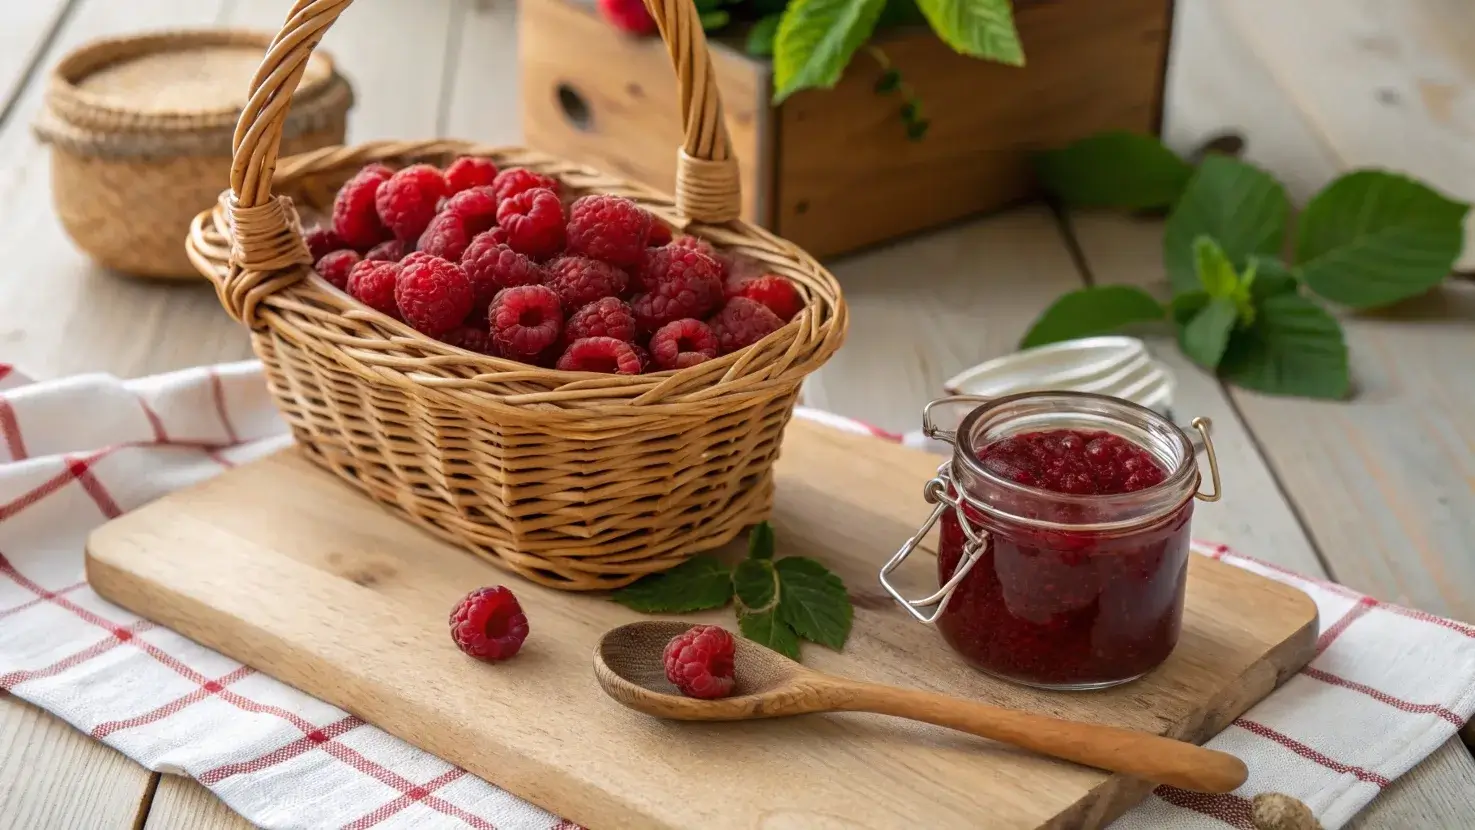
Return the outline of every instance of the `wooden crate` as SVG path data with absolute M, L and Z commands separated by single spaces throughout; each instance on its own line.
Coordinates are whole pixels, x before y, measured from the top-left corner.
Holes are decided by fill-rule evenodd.
M 1019 201 L 1033 192 L 1028 154 L 1107 129 L 1159 132 L 1174 0 L 1017 0 L 1016 17 L 1029 65 L 1021 70 L 956 55 L 927 30 L 887 33 L 877 42 L 920 95 L 932 128 L 922 141 L 908 141 L 898 114 L 901 99 L 874 93 L 881 66 L 860 52 L 835 89 L 800 92 L 777 107 L 771 106 L 771 66 L 725 44 L 716 44 L 713 57 L 734 147 L 740 162 L 746 217 L 820 256 L 836 255 Z M 524 0 L 519 11 L 524 143 L 670 191 L 674 185 L 673 151 L 681 142 L 675 82 L 661 41 L 623 36 L 577 0 Z

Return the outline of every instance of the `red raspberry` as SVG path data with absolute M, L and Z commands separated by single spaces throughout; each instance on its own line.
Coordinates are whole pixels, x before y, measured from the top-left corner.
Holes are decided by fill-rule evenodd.
M 715 261 L 719 261 L 718 255 L 713 245 L 700 237 L 685 235 L 673 238 L 669 244 L 678 247 L 703 253 Z
M 543 270 L 529 258 L 496 241 L 494 232 L 486 232 L 475 237 L 465 251 L 461 259 L 461 264 L 471 282 L 476 294 L 476 308 L 486 308 L 500 289 L 523 285 L 542 284 L 544 276 Z
M 515 656 L 529 634 L 528 620 L 516 598 L 510 590 L 502 586 L 478 588 L 466 596 L 451 612 L 449 619 L 451 637 L 461 651 L 472 657 L 489 662 L 502 660 Z
M 569 341 L 593 337 L 610 337 L 632 343 L 636 335 L 636 322 L 629 305 L 615 297 L 604 297 L 580 308 L 568 318 L 564 337 Z
M 665 647 L 663 661 L 667 678 L 686 696 L 701 699 L 714 699 L 728 696 L 734 688 L 734 667 L 735 641 L 729 632 L 717 626 L 699 625 L 672 639 Z
M 402 268 L 400 263 L 381 260 L 365 260 L 352 267 L 347 284 L 347 290 L 349 294 L 367 306 L 397 319 L 402 319 L 395 298 L 395 287 Z
M 510 168 L 501 171 L 496 176 L 492 186 L 499 203 L 525 191 L 537 188 L 549 189 L 556 194 L 560 192 L 559 182 L 554 178 L 538 174 L 524 168 Z
M 443 212 L 458 216 L 463 222 L 468 234 L 474 236 L 495 227 L 498 201 L 490 187 L 481 186 L 465 190 L 454 195 L 445 202 L 442 208 Z
M 477 325 L 463 325 L 446 332 L 441 339 L 448 344 L 471 351 L 495 356 L 495 348 L 492 342 L 489 330 Z
M 722 284 L 715 262 L 704 254 L 674 244 L 648 251 L 642 276 L 645 292 L 631 299 L 631 305 L 641 329 L 650 332 L 668 323 L 685 318 L 703 318 L 720 304 L 723 294 Z
M 340 289 L 346 289 L 350 272 L 361 260 L 359 254 L 353 250 L 345 249 L 330 252 L 317 260 L 315 270 L 327 281 Z
M 404 240 L 393 239 L 378 244 L 372 248 L 364 255 L 364 259 L 374 260 L 399 261 L 412 249 Z
M 318 226 L 309 230 L 304 236 L 304 240 L 309 250 L 310 255 L 314 262 L 320 260 L 329 253 L 349 247 L 333 231 L 329 226 Z
M 504 289 L 495 296 L 489 308 L 489 321 L 492 338 L 501 354 L 511 359 L 532 362 L 543 352 L 556 343 L 561 335 L 564 319 L 557 295 L 550 288 L 540 285 L 528 285 Z
M 436 168 L 427 164 L 415 164 L 398 171 L 378 189 L 375 199 L 377 213 L 384 225 L 399 239 L 414 240 L 419 238 L 435 215 L 438 202 L 447 194 L 447 186 L 443 174 Z
M 708 323 L 718 340 L 719 352 L 725 355 L 755 343 L 783 327 L 784 323 L 770 310 L 760 303 L 745 297 L 735 297 L 729 301 Z
M 766 265 L 758 260 L 739 256 L 729 257 L 726 264 L 727 272 L 724 278 L 724 291 L 727 298 L 741 295 L 743 287 L 749 282 L 768 273 Z
M 469 156 L 455 159 L 445 170 L 444 175 L 450 193 L 458 193 L 475 187 L 492 185 L 498 172 L 494 163 L 489 159 Z
M 547 277 L 544 283 L 557 292 L 566 311 L 571 312 L 599 299 L 619 295 L 625 290 L 628 280 L 627 273 L 612 264 L 580 256 L 563 256 L 554 260 L 546 266 Z
M 602 17 L 613 26 L 621 31 L 635 35 L 650 35 L 657 31 L 657 26 L 641 0 L 598 0 L 597 5 Z
M 417 250 L 452 261 L 458 261 L 467 249 L 471 236 L 467 231 L 464 221 L 458 216 L 450 213 L 444 213 L 435 217 L 427 227 L 417 243 Z
M 641 369 L 642 373 L 649 371 L 652 362 L 650 353 L 636 342 L 632 346 L 640 361 Z
M 647 238 L 647 247 L 660 247 L 672 242 L 673 237 L 671 228 L 651 213 L 650 218 L 650 229 Z
M 375 206 L 377 189 L 391 177 L 383 165 L 374 165 L 361 170 L 345 183 L 335 196 L 332 214 L 332 230 L 344 244 L 359 250 L 366 250 L 390 235 L 380 219 Z
M 629 199 L 610 195 L 590 195 L 579 199 L 571 205 L 567 231 L 568 249 L 571 253 L 578 254 L 626 268 L 640 266 L 644 255 L 651 219 L 650 214 Z
M 582 371 L 631 375 L 640 374 L 644 368 L 640 357 L 631 343 L 609 337 L 591 337 L 572 341 L 558 361 L 555 368 L 564 371 Z
M 805 303 L 795 286 L 790 282 L 777 274 L 768 274 L 746 281 L 739 289 L 737 295 L 759 302 L 769 308 L 777 317 L 786 322 L 790 320 L 804 308 Z
M 360 169 L 359 175 L 370 174 L 381 177 L 386 179 L 392 176 L 395 171 L 393 168 L 383 163 L 376 162 L 367 164 Z
M 497 214 L 498 224 L 507 231 L 507 244 L 514 250 L 538 260 L 549 258 L 563 248 L 565 239 L 565 220 L 562 205 L 556 193 L 546 188 L 534 188 L 505 199 L 500 203 Z
M 454 263 L 425 253 L 415 253 L 401 262 L 402 268 L 394 293 L 397 304 L 405 320 L 418 331 L 434 337 L 439 337 L 462 323 L 473 309 L 474 294 L 471 284 L 462 268 Z
M 706 324 L 696 319 L 686 318 L 665 324 L 653 334 L 650 341 L 651 358 L 656 367 L 661 370 L 686 368 L 717 357 L 718 343 L 716 336 Z

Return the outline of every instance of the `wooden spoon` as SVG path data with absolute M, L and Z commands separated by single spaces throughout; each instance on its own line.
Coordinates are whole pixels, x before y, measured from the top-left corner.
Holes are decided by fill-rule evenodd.
M 891 715 L 951 728 L 1046 755 L 1193 791 L 1218 794 L 1233 791 L 1247 779 L 1247 767 L 1238 757 L 1163 737 L 1114 727 L 1063 720 L 924 691 L 859 682 L 817 672 L 747 639 L 736 638 L 734 695 L 718 700 L 701 700 L 683 696 L 665 677 L 662 651 L 671 638 L 689 629 L 691 624 L 669 621 L 644 621 L 617 627 L 605 633 L 594 650 L 594 673 L 605 692 L 625 706 L 658 717 L 680 720 L 717 721 L 754 719 L 831 711 L 857 711 Z

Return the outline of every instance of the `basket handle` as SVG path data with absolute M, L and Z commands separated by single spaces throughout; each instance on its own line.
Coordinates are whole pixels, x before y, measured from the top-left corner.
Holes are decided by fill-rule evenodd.
M 273 278 L 272 272 L 311 262 L 294 210 L 285 198 L 272 196 L 271 187 L 289 104 L 313 52 L 326 31 L 353 0 L 296 0 L 282 28 L 272 41 L 250 87 L 250 95 L 235 128 L 227 213 L 231 225 L 233 278 L 255 271 L 255 279 L 231 280 L 221 287 L 222 299 L 238 318 L 249 318 L 259 298 L 296 279 Z M 737 161 L 733 158 L 707 42 L 692 0 L 644 0 L 665 42 L 678 79 L 685 140 L 679 151 L 675 203 L 680 215 L 702 222 L 724 222 L 739 217 L 741 205 Z

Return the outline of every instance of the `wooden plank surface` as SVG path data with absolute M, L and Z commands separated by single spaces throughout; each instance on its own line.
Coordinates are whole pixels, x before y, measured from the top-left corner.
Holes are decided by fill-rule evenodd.
M 143 830 L 247 830 L 254 826 L 228 808 L 208 790 L 191 779 L 174 775 L 161 775 Z
M 73 5 L 72 0 L 30 0 L 22 3 L 7 4 L 0 16 L 0 114 L 5 106 L 16 98 L 29 78 L 29 71 L 41 68 L 35 66 L 42 51 L 62 22 L 69 6 Z
M 437 134 L 495 145 L 522 145 L 520 74 L 517 31 L 518 3 L 494 2 L 462 2 L 452 22 L 454 38 L 447 57 L 453 62 Z
M 844 826 L 892 826 L 907 820 L 933 826 L 962 826 L 985 801 L 998 828 L 1098 827 L 1147 794 L 1141 782 L 957 737 L 956 733 L 866 715 L 678 727 L 619 709 L 589 681 L 589 655 L 600 633 L 641 616 L 608 601 L 519 583 L 517 591 L 535 632 L 518 659 L 492 668 L 458 656 L 445 634 L 445 609 L 472 587 L 502 581 L 503 573 L 398 519 L 292 450 L 156 501 L 97 530 L 88 543 L 88 580 L 105 596 L 303 689 L 584 826 L 746 827 L 777 810 L 796 828 L 825 817 Z M 914 495 L 935 468 L 934 456 L 797 421 L 789 426 L 778 468 L 775 523 L 780 555 L 811 555 L 835 569 L 858 598 L 855 627 L 842 653 L 806 647 L 806 664 L 844 676 L 988 700 L 996 704 L 1202 741 L 1220 729 L 1309 659 L 1316 635 L 1315 608 L 1301 592 L 1206 558 L 1191 558 L 1189 596 L 1179 647 L 1162 667 L 1133 684 L 1086 695 L 1035 691 L 981 675 L 965 666 L 946 646 L 873 587 L 878 564 L 915 528 L 928 506 Z M 907 591 L 935 587 L 935 564 L 925 557 L 900 576 Z M 731 626 L 730 610 L 684 618 Z

